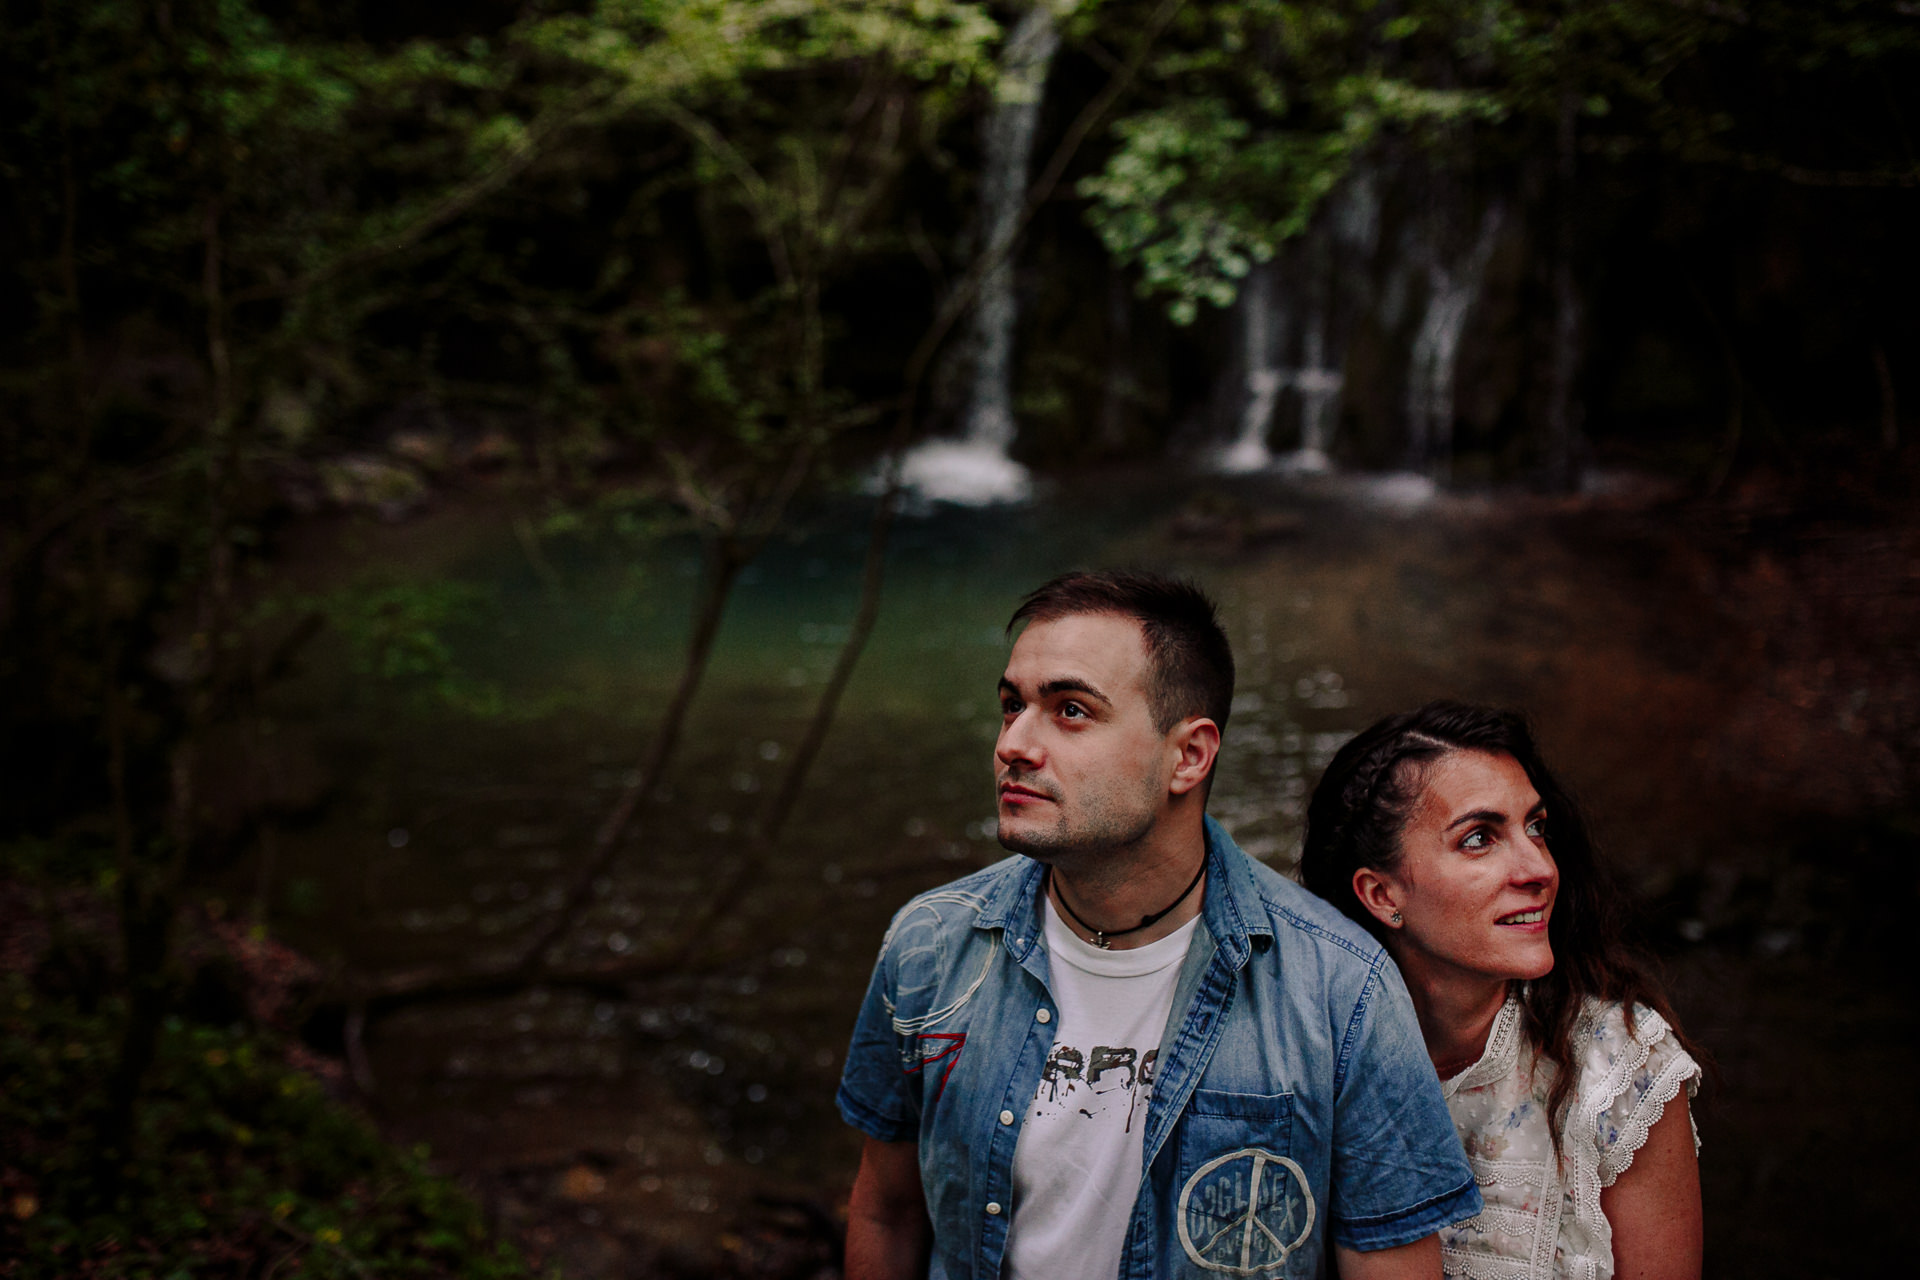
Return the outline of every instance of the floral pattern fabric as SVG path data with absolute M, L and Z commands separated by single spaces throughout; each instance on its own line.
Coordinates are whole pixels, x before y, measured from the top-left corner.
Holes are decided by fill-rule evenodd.
M 1669 1102 L 1684 1088 L 1693 1096 L 1702 1072 L 1658 1014 L 1636 1005 L 1630 1033 L 1622 1006 L 1589 1000 L 1574 1031 L 1579 1078 L 1565 1119 L 1564 1162 L 1555 1160 L 1547 1101 L 1557 1070 L 1525 1040 L 1518 996 L 1510 996 L 1496 1019 L 1480 1061 L 1442 1085 L 1457 1132 L 1485 1201 L 1481 1215 L 1441 1231 L 1444 1275 L 1451 1280 L 1612 1280 L 1611 1228 L 1600 1208 L 1600 1191 L 1625 1171 Z

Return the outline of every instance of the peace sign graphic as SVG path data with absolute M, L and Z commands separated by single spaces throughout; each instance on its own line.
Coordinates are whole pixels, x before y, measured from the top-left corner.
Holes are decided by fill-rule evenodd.
M 1205 1270 L 1236 1276 L 1258 1276 L 1282 1269 L 1290 1253 L 1308 1239 L 1315 1217 L 1314 1200 L 1302 1167 L 1288 1158 L 1257 1148 L 1248 1148 L 1219 1156 L 1201 1166 L 1187 1181 L 1179 1197 L 1178 1234 L 1188 1258 Z

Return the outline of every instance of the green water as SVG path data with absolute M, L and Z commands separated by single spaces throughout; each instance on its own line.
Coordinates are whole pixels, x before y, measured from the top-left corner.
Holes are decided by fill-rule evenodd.
M 687 971 L 636 985 L 618 1000 L 556 990 L 403 1011 L 371 1028 L 369 1050 L 382 1120 L 478 1180 L 507 1225 L 553 1232 L 579 1274 L 616 1274 L 652 1249 L 707 1267 L 767 1194 L 832 1207 L 844 1192 L 858 1146 L 831 1106 L 842 1052 L 886 920 L 911 894 L 1003 857 L 992 836 L 991 752 L 1006 619 L 1023 592 L 1070 566 L 1131 564 L 1194 576 L 1218 598 L 1241 676 L 1211 809 L 1253 855 L 1289 866 L 1310 785 L 1341 740 L 1379 715 L 1444 695 L 1531 709 L 1549 754 L 1590 803 L 1613 862 L 1650 902 L 1673 948 L 1681 1012 L 1707 1044 L 1763 1045 L 1716 1132 L 1732 1164 L 1708 1165 L 1709 1240 L 1744 1249 L 1730 1206 L 1789 1194 L 1769 1168 L 1838 1160 L 1814 1120 L 1780 1129 L 1762 1099 L 1842 1074 L 1852 1049 L 1837 1029 L 1912 1011 L 1879 985 L 1852 983 L 1836 1001 L 1801 941 L 1859 914 L 1860 888 L 1780 834 L 1809 813 L 1743 745 L 1755 680 L 1720 603 L 1686 578 L 1649 569 L 1642 535 L 1574 533 L 1498 494 L 1400 511 L 1343 482 L 1202 482 L 1123 472 L 1059 486 L 1026 508 L 910 514 L 895 529 L 881 619 L 781 846 Z M 320 644 L 278 708 L 283 734 L 313 743 L 333 788 L 317 815 L 277 832 L 273 925 L 322 962 L 373 973 L 508 954 L 548 910 L 638 761 L 679 672 L 699 558 L 688 539 L 628 553 L 555 539 L 529 558 L 505 512 L 477 503 L 399 528 L 346 532 L 366 578 L 468 583 L 481 605 L 445 634 L 462 679 L 494 698 L 489 715 L 453 709 L 353 671 L 338 637 Z M 788 761 L 855 610 L 867 507 L 850 498 L 814 511 L 743 574 L 683 741 L 569 946 L 583 960 L 647 955 L 738 866 L 749 821 Z M 1849 910 L 1807 912 L 1787 883 L 1810 883 Z

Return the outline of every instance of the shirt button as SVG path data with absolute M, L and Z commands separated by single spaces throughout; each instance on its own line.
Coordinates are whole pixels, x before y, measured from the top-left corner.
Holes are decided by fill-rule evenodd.
M 1003 1125 L 1011 1125 L 1014 1120 L 1014 1114 L 1009 1110 L 1003 1110 L 999 1115 L 999 1122 Z
M 1045 1024 L 1050 1022 L 1052 1016 L 1049 1010 L 1045 1008 L 1041 1008 L 1035 1013 L 1036 1020 L 1040 1023 Z
M 986 1213 L 990 1216 L 998 1216 L 1002 1211 L 1002 1207 L 998 1201 L 989 1201 L 985 1207 Z

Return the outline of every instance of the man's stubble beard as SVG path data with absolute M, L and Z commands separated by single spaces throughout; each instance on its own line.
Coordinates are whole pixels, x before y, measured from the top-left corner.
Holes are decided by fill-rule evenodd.
M 1157 826 L 1158 809 L 1150 805 L 1137 815 L 1119 812 L 1111 805 L 1100 805 L 1091 810 L 1076 830 L 1064 830 L 1066 815 L 1047 830 L 1008 833 L 1004 820 L 998 823 L 996 835 L 1003 848 L 1051 865 L 1106 858 L 1139 844 Z

